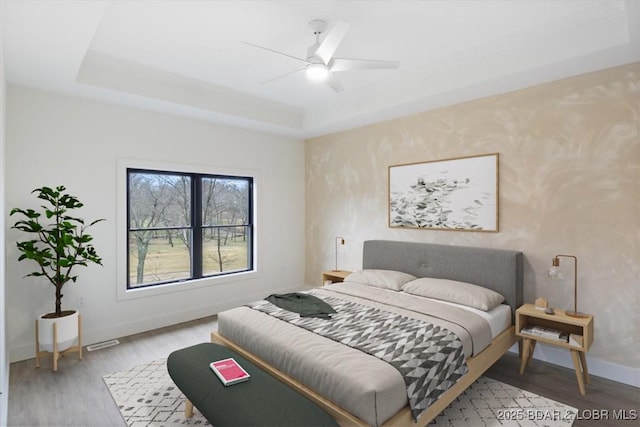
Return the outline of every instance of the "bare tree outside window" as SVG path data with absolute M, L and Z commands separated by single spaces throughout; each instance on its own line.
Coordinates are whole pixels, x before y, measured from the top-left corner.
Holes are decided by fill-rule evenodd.
M 178 173 L 129 169 L 128 174 L 128 209 L 129 239 L 128 254 L 129 270 L 128 287 L 133 288 L 210 276 L 250 270 L 253 266 L 252 182 L 252 178 Z
M 203 181 L 203 216 L 206 220 L 203 236 L 203 270 L 208 274 L 213 274 L 217 272 L 246 270 L 250 261 L 248 250 L 247 239 L 250 207 L 249 202 L 249 182 L 230 179 L 208 179 Z

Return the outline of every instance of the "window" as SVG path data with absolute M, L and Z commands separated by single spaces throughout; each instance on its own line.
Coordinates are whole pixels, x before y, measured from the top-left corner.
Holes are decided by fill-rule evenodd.
M 254 262 L 253 177 L 217 175 L 127 168 L 127 290 L 242 272 L 252 271 Z

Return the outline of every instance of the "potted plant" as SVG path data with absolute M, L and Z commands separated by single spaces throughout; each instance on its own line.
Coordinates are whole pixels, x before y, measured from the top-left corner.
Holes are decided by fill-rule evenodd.
M 32 209 L 12 208 L 10 215 L 18 214 L 24 217 L 11 227 L 32 234 L 32 239 L 16 242 L 21 254 L 17 261 L 33 260 L 39 268 L 26 276 L 44 276 L 55 287 L 55 311 L 41 315 L 38 320 L 37 329 L 38 346 L 46 351 L 54 353 L 54 371 L 56 368 L 57 354 L 72 346 L 76 340 L 80 341 L 78 313 L 76 310 L 62 310 L 62 287 L 69 281 L 76 282 L 77 276 L 73 274 L 75 266 L 86 266 L 90 263 L 102 265 L 102 260 L 91 243 L 93 239 L 85 230 L 104 219 L 95 220 L 87 225 L 83 219 L 73 216 L 71 212 L 82 207 L 82 203 L 76 197 L 65 193 L 65 186 L 59 186 L 54 189 L 44 186 L 31 191 L 40 199 L 47 203 L 41 205 L 42 213 Z M 53 338 L 52 329 L 57 330 L 57 343 Z M 36 347 L 36 362 L 40 350 Z M 55 322 L 57 326 L 51 326 Z

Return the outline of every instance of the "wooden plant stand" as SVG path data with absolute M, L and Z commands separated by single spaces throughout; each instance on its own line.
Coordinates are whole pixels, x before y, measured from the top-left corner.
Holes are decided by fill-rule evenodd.
M 78 352 L 78 359 L 82 360 L 83 357 L 82 352 L 82 340 L 81 315 L 78 313 L 78 344 L 70 347 L 61 352 L 57 348 L 58 344 L 57 329 L 57 324 L 55 321 L 52 325 L 53 331 L 53 352 L 40 350 L 39 335 L 39 326 L 38 321 L 36 318 L 35 329 L 35 354 L 36 368 L 40 368 L 39 357 L 44 356 L 53 355 L 53 371 L 57 373 L 58 358 L 74 352 Z

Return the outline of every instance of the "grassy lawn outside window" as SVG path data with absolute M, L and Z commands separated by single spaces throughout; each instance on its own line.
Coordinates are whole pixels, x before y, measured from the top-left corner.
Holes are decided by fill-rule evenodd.
M 253 211 L 253 178 L 246 177 L 127 168 L 127 289 L 135 289 L 253 270 L 254 238 Z

